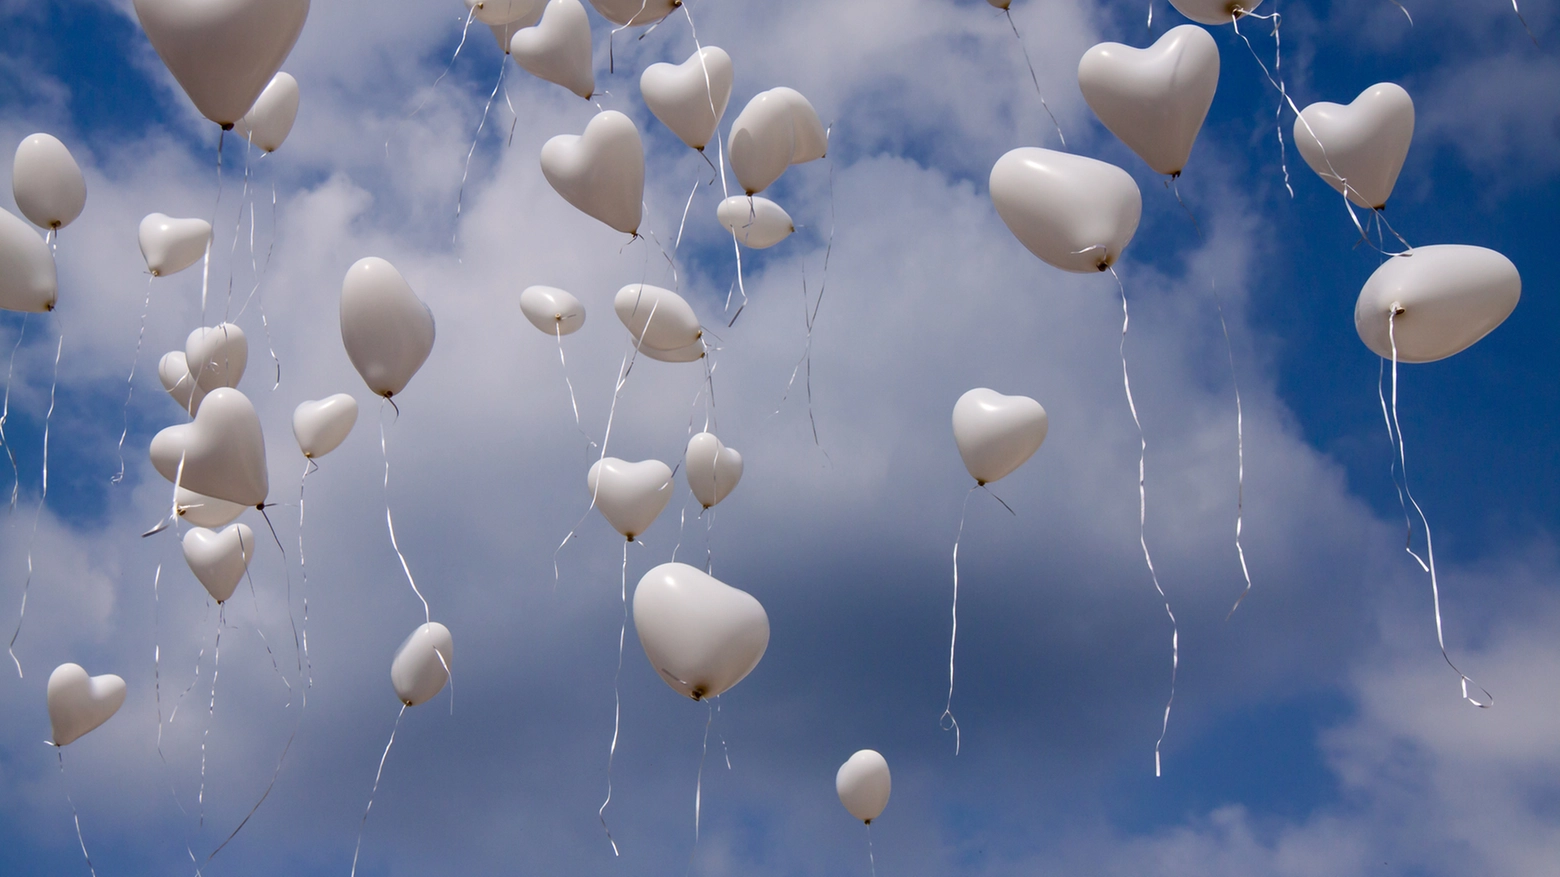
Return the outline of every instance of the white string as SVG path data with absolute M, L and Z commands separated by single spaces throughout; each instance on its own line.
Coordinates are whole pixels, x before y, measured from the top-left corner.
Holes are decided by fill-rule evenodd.
M 1022 37 L 1017 28 L 1009 9 L 1002 9 L 1021 48 L 1033 82 L 1043 108 L 1052 122 L 1058 135 L 1063 149 L 1067 148 L 1065 137 L 1056 118 L 1049 107 L 1039 85 L 1037 75 Z M 1150 27 L 1152 18 L 1152 10 L 1150 6 Z
M 865 825 L 868 840 L 869 858 L 869 864 L 871 868 L 871 874 L 875 877 L 875 856 L 870 825 L 870 821 L 867 821 Z
M 55 746 L 57 756 L 62 779 L 62 783 L 65 787 L 67 801 L 71 808 L 80 846 L 92 877 L 96 877 L 96 873 L 85 844 L 80 824 L 79 815 L 71 797 L 63 763 L 62 747 Z
M 469 167 L 490 110 L 504 79 L 507 69 L 508 55 L 504 55 L 501 59 L 501 68 L 499 76 L 485 106 L 478 128 L 474 134 L 473 141 L 466 158 L 457 198 L 457 205 L 455 214 L 456 226 L 455 230 L 452 234 L 452 246 L 458 237 L 459 223 L 462 210 L 464 189 L 469 175 Z
M 700 831 L 702 800 L 702 772 L 707 756 L 709 731 L 713 721 L 714 710 L 710 699 L 705 700 L 708 712 L 706 727 L 704 731 L 701 755 L 696 781 L 695 808 L 695 840 L 694 847 L 690 854 L 689 866 L 688 870 L 690 874 L 700 838 Z
M 949 655 L 949 689 L 944 711 L 939 718 L 939 726 L 944 730 L 953 730 L 956 735 L 956 747 L 955 754 L 958 755 L 961 743 L 961 733 L 957 722 L 951 711 L 951 701 L 954 691 L 955 663 L 955 653 L 957 630 L 958 568 L 958 552 L 966 519 L 969 499 L 980 484 L 971 487 L 965 498 L 953 551 L 953 594 L 951 615 L 952 621 Z
M 8 645 L 8 652 L 16 666 L 19 678 L 23 678 L 22 667 L 14 651 L 14 647 L 24 622 L 26 605 L 34 570 L 33 553 L 42 511 L 47 501 L 49 474 L 49 449 L 50 427 L 55 406 L 59 364 L 63 347 L 63 330 L 60 330 L 49 396 L 49 403 L 44 423 L 42 443 L 42 470 L 41 493 L 37 504 L 27 549 L 27 571 L 18 618 L 18 622 Z
M 207 746 L 211 726 L 214 722 L 214 712 L 215 696 L 220 665 L 220 639 L 224 621 L 225 608 L 219 601 L 214 651 L 213 675 L 212 679 L 207 723 L 202 735 L 200 755 L 200 782 L 198 796 L 199 815 L 198 825 L 203 827 L 204 817 L 204 798 Z
M 152 283 L 156 275 L 150 274 L 141 316 L 135 355 L 127 379 L 127 394 L 123 409 L 123 427 L 118 442 L 119 471 L 110 479 L 113 484 L 121 483 L 124 477 L 125 469 L 123 447 L 128 431 L 128 412 L 133 394 L 134 378 L 143 343 L 152 290 Z
M 621 855 L 603 815 L 612 798 L 612 772 L 616 749 L 619 737 L 621 708 L 620 681 L 623 659 L 628 607 L 626 596 L 626 570 L 628 546 L 631 540 L 625 539 L 623 544 L 621 596 L 623 609 L 622 622 L 620 632 L 617 668 L 614 677 L 614 729 L 609 749 L 609 759 L 607 769 L 607 793 L 606 798 L 598 811 L 598 817 L 616 857 Z
M 1211 279 L 1210 283 L 1226 345 L 1235 397 L 1237 436 L 1237 515 L 1235 525 L 1235 544 L 1245 582 L 1245 587 L 1227 614 L 1226 621 L 1230 619 L 1252 589 L 1252 583 L 1241 540 L 1243 525 L 1244 477 L 1243 411 L 1233 355 L 1233 348 L 1215 281 Z
M 396 129 L 417 115 L 432 98 L 437 86 L 450 71 L 458 58 L 466 40 L 476 7 L 474 5 L 468 8 L 468 12 L 462 31 L 460 40 L 447 66 L 435 80 L 430 87 L 428 95 L 404 118 L 397 123 Z M 389 143 L 394 134 L 394 128 L 384 143 L 384 149 L 387 160 L 390 158 Z
M 355 877 L 355 871 L 361 848 L 361 843 L 366 822 L 374 800 L 388 754 L 393 744 L 400 721 L 409 704 L 403 703 L 394 723 L 391 734 L 381 758 L 368 802 L 361 821 L 350 874 Z
M 425 623 L 431 623 L 431 614 L 428 602 L 418 588 L 410 570 L 406 559 L 398 545 L 393 523 L 388 490 L 390 471 L 385 434 L 383 414 L 384 403 L 390 400 L 386 396 L 380 407 L 380 416 L 379 420 L 382 456 L 384 460 L 384 478 L 383 485 L 386 504 L 386 513 L 387 527 L 392 545 L 412 589 L 425 608 Z
M 3 403 L 0 403 L 0 445 L 4 445 L 13 469 L 13 487 L 10 498 L 9 507 L 13 512 L 16 507 L 19 499 L 19 470 L 14 451 L 5 434 L 5 426 L 9 412 L 9 399 L 14 371 L 15 356 L 25 337 L 28 314 L 24 312 L 18 335 L 10 355 L 5 383 Z
M 307 639 L 308 607 L 307 595 L 308 587 L 304 537 L 306 479 L 318 466 L 312 458 L 306 458 L 304 470 L 300 479 L 300 490 L 298 540 L 298 548 L 302 581 L 301 588 L 303 599 L 303 618 L 302 641 L 304 658 L 309 664 L 309 678 L 308 687 L 312 687 L 312 662 L 309 656 Z

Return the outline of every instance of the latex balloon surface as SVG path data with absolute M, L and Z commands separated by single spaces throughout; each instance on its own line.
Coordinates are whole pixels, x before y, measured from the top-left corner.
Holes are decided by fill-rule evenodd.
M 521 67 L 537 77 L 562 86 L 585 99 L 591 98 L 595 91 L 589 18 L 580 0 L 548 0 L 538 25 L 516 31 L 510 40 L 509 53 Z
M 174 218 L 161 213 L 152 213 L 142 219 L 138 233 L 140 248 L 150 273 L 154 276 L 166 276 L 184 270 L 202 259 L 211 238 L 211 226 L 206 220 L 195 218 Z
M 472 12 L 472 17 L 478 21 L 491 26 L 500 26 L 529 19 L 528 26 L 541 16 L 547 0 L 465 0 L 465 4 Z
M 793 221 L 787 212 L 775 202 L 760 196 L 733 196 L 722 201 L 717 208 L 717 217 L 721 224 L 733 233 L 739 243 L 754 249 L 764 249 L 779 243 L 795 231 Z
M 986 388 L 977 388 L 964 393 L 954 406 L 952 417 L 953 432 L 961 456 L 970 474 L 982 485 L 1006 476 L 1023 464 L 1041 447 L 1048 430 L 1048 418 L 1042 406 L 1032 398 L 1021 396 L 1008 396 Z
M 702 338 L 684 346 L 667 350 L 642 345 L 638 350 L 639 354 L 653 360 L 672 363 L 692 362 L 697 361 L 707 355 L 708 349 Z
M 989 5 L 999 9 L 1006 10 L 1010 7 L 1011 0 L 988 0 Z
M 727 156 L 738 182 L 749 196 L 761 192 L 774 182 L 790 165 L 797 148 L 797 135 L 790 98 L 771 89 L 754 96 L 733 121 L 728 139 Z
M 828 139 L 827 131 L 812 104 L 797 90 L 782 86 L 772 89 L 770 93 L 782 99 L 788 107 L 793 127 L 793 147 L 790 164 L 800 164 L 823 158 L 827 155 Z
M 259 419 L 251 402 L 237 389 L 220 387 L 206 396 L 192 422 L 165 428 L 153 437 L 150 448 L 151 459 L 157 471 L 169 480 L 199 493 L 247 506 L 260 506 L 269 492 L 263 435 Z
M 727 447 L 712 433 L 702 431 L 690 439 L 685 454 L 685 475 L 691 491 L 705 509 L 715 506 L 735 488 L 743 473 L 743 462 L 740 453 Z
M 543 174 L 551 186 L 571 205 L 616 230 L 635 235 L 641 222 L 645 167 L 642 140 L 632 120 L 620 112 L 609 110 L 597 114 L 586 127 L 582 135 L 558 135 L 543 144 L 540 157 Z
M 669 502 L 674 491 L 672 470 L 659 460 L 630 462 L 607 456 L 593 464 L 587 474 L 587 486 L 596 508 L 613 528 L 630 541 L 643 534 Z
M 1208 25 L 1216 25 L 1231 24 L 1235 19 L 1253 11 L 1261 5 L 1262 0 L 1170 0 L 1172 6 L 1192 21 Z
M 867 824 L 878 818 L 886 807 L 891 793 L 891 776 L 885 758 L 875 750 L 865 749 L 856 752 L 838 769 L 836 777 L 836 790 L 842 804 L 853 817 Z
M 1346 193 L 1352 203 L 1365 208 L 1380 208 L 1385 206 L 1405 161 L 1412 139 L 1415 121 L 1414 104 L 1407 92 L 1395 83 L 1379 83 L 1367 89 L 1348 105 L 1325 102 L 1313 103 L 1302 110 L 1294 125 L 1294 141 L 1308 165 L 1335 190 Z
M 69 225 L 84 209 L 87 194 L 84 179 L 79 167 L 67 147 L 58 139 L 46 133 L 35 133 L 23 139 L 16 150 L 13 166 L 13 193 L 18 209 L 37 226 L 47 229 L 58 229 Z
M 1076 273 L 1103 271 L 1113 265 L 1136 231 L 1141 215 L 1141 194 L 1133 178 L 1118 167 L 1093 159 L 1036 147 L 1012 149 L 997 161 L 990 175 L 990 194 L 999 215 L 1019 241 L 1039 258 L 1057 268 Z
M 681 349 L 698 343 L 702 331 L 697 317 L 687 302 L 673 291 L 646 284 L 631 284 L 620 289 L 614 300 L 614 311 L 640 347 L 669 351 Z
M 757 665 L 768 646 L 770 629 L 766 612 L 754 597 L 686 564 L 673 562 L 654 567 L 640 579 L 633 596 L 634 624 L 642 646 L 653 668 L 674 690 L 697 701 L 720 695 L 745 678 Z
M 522 291 L 519 303 L 523 315 L 537 328 L 548 335 L 570 335 L 583 326 L 586 316 L 583 304 L 573 295 L 564 290 L 548 286 L 531 286 Z
M 380 257 L 365 257 L 350 267 L 343 281 L 340 309 L 340 326 L 344 346 L 351 362 L 372 392 L 388 398 L 401 393 L 429 356 L 435 340 L 435 323 L 433 315 L 395 267 Z
M 407 706 L 417 706 L 431 699 L 439 693 L 451 678 L 453 655 L 453 641 L 449 630 L 441 623 L 431 622 L 417 627 L 397 649 L 391 665 L 391 681 L 399 700 Z
M 305 401 L 295 408 L 292 421 L 294 436 L 304 456 L 313 459 L 322 457 L 338 447 L 349 435 L 358 418 L 359 407 L 354 397 L 345 393 L 339 393 L 320 400 Z
M 185 352 L 185 365 L 201 390 L 207 393 L 220 387 L 236 387 L 241 379 L 247 364 L 247 338 L 236 324 L 224 323 L 217 326 L 196 328 L 188 337 Z
M 591 0 L 591 4 L 602 16 L 615 24 L 626 26 L 636 26 L 653 24 L 669 15 L 681 4 L 681 0 Z
M 200 388 L 189 371 L 185 351 L 173 351 L 164 355 L 159 362 L 158 373 L 160 381 L 167 392 L 185 411 L 193 416 L 198 410 L 207 392 Z
M 175 506 L 180 517 L 191 526 L 210 529 L 223 527 L 232 522 L 251 506 L 244 505 L 199 494 L 181 486 L 175 490 Z
M 243 578 L 254 553 L 254 534 L 247 525 L 238 522 L 220 531 L 196 527 L 188 531 L 182 541 L 183 554 L 190 569 L 215 601 L 221 604 L 230 598 Z
M 100 726 L 115 714 L 124 702 L 127 687 L 122 678 L 112 674 L 90 677 L 84 668 L 74 663 L 67 663 L 59 666 L 52 672 L 47 685 L 47 706 L 52 728 L 54 746 L 65 746 Z
M 278 149 L 286 139 L 295 122 L 300 100 L 298 85 L 295 78 L 286 72 L 278 72 L 264 89 L 251 108 L 233 127 L 237 136 L 269 153 Z
M 232 126 L 248 112 L 289 54 L 302 29 L 309 11 L 310 0 L 134 0 L 135 13 L 155 50 L 202 115 L 224 127 Z
M 648 66 L 641 75 L 640 88 L 645 104 L 660 121 L 690 147 L 701 150 L 714 138 L 730 97 L 733 79 L 731 59 L 725 51 L 715 46 L 705 46 L 680 64 L 658 63 Z
M 1168 31 L 1147 49 L 1138 49 L 1112 42 L 1100 43 L 1087 51 L 1078 64 L 1078 80 L 1082 94 L 1101 122 L 1159 174 L 1178 175 L 1183 169 L 1215 95 L 1220 69 L 1218 46 L 1202 27 L 1183 25 Z
M 1397 361 L 1416 364 L 1447 358 L 1471 346 L 1501 324 L 1514 311 L 1521 294 L 1521 277 L 1512 262 L 1500 253 L 1485 248 L 1463 245 L 1437 245 L 1415 248 L 1408 254 L 1389 258 L 1366 282 L 1356 302 L 1355 323 L 1359 336 L 1373 352 L 1385 359 L 1393 358 L 1393 341 L 1395 337 Z
M 53 309 L 57 299 L 57 269 L 48 245 L 29 225 L 8 211 L 0 210 L 0 309 L 32 313 L 45 312 Z

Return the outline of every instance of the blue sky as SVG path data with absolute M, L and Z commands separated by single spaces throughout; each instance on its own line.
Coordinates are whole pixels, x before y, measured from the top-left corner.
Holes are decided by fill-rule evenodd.
M 292 138 L 263 161 L 228 143 L 218 203 L 214 133 L 158 62 L 126 2 L 96 0 L 71 8 L 0 1 L 0 144 L 43 130 L 64 139 L 87 174 L 88 208 L 59 240 L 60 312 L 26 321 L 5 430 L 17 456 L 22 500 L 0 523 L 0 610 L 16 611 L 30 551 L 36 567 L 17 650 L 26 676 L 0 676 L 0 837 L 9 874 L 85 871 L 65 796 L 67 784 L 99 874 L 192 872 L 260 798 L 290 737 L 275 789 L 205 874 L 344 874 L 397 703 L 385 677 L 393 649 L 422 618 L 386 535 L 378 426 L 384 416 L 397 535 L 434 613 L 455 635 L 455 693 L 406 712 L 363 838 L 360 874 L 868 874 L 867 838 L 834 799 L 833 772 L 856 748 L 880 749 L 894 773 L 894 798 L 871 831 L 879 874 L 1544 874 L 1560 856 L 1557 425 L 1560 402 L 1552 249 L 1560 200 L 1560 97 L 1554 3 L 1523 4 L 1537 47 L 1504 3 L 1407 2 L 1413 26 L 1393 4 L 1263 4 L 1283 12 L 1283 76 L 1296 102 L 1347 101 L 1375 81 L 1397 81 L 1415 97 L 1418 127 L 1388 213 L 1410 243 L 1471 243 L 1503 251 L 1523 274 L 1523 300 L 1505 325 L 1449 361 L 1402 368 L 1399 401 L 1412 487 L 1434 528 L 1449 652 L 1497 700 L 1493 710 L 1468 707 L 1436 648 L 1427 580 L 1406 554 L 1372 356 L 1351 326 L 1355 295 L 1382 257 L 1357 241 L 1337 195 L 1288 152 L 1294 198 L 1285 191 L 1272 118 L 1278 97 L 1230 27 L 1213 29 L 1223 63 L 1219 91 L 1179 188 L 1205 239 L 1155 175 L 1096 122 L 1076 89 L 1076 59 L 1101 39 L 1142 46 L 1185 19 L 1160 2 L 1148 30 L 1144 5 L 1016 1 L 1013 13 L 1072 151 L 1120 164 L 1142 187 L 1145 220 L 1118 268 L 1133 308 L 1127 354 L 1148 448 L 1147 540 L 1180 624 L 1181 672 L 1158 780 L 1152 755 L 1168 685 L 1170 629 L 1137 545 L 1137 434 L 1120 388 L 1120 302 L 1112 278 L 1066 276 L 1032 258 L 999 222 L 985 188 L 992 163 L 1011 147 L 1056 144 L 1006 20 L 983 2 L 695 2 L 700 40 L 731 52 L 737 76 L 727 122 L 754 93 L 782 84 L 800 89 L 834 127 L 829 160 L 790 169 L 772 191 L 801 231 L 743 264 L 750 305 L 730 329 L 721 310 L 736 267 L 701 185 L 673 274 L 654 240 L 631 243 L 568 206 L 542 180 L 536 156 L 548 136 L 580 132 L 596 108 L 511 66 L 486 124 L 455 216 L 464 161 L 502 58 L 479 27 L 436 89 L 466 17 L 460 3 L 317 4 L 288 63 L 304 95 Z M 617 287 L 641 280 L 679 288 L 720 341 L 709 408 L 699 366 L 637 363 L 617 404 L 609 453 L 675 464 L 707 413 L 748 465 L 743 483 L 706 523 L 685 489 L 628 556 L 628 582 L 677 553 L 760 598 L 773 626 L 769 653 L 713 716 L 696 844 L 692 804 L 708 712 L 660 683 L 628 630 L 610 826 L 624 854 L 615 859 L 597 820 L 611 735 L 621 541 L 593 511 L 553 564 L 555 548 L 586 511 L 589 452 L 573 420 L 556 345 L 518 314 L 519 290 L 538 282 L 574 290 L 590 317 L 564 344 L 585 430 L 600 442 L 627 339 L 607 307 Z M 236 317 L 252 342 L 244 390 L 264 423 L 279 542 L 260 545 L 249 586 L 228 606 L 214 710 L 208 709 L 216 618 L 169 534 L 140 539 L 167 506 L 167 485 L 145 460 L 150 436 L 182 416 L 156 383 L 155 362 L 202 322 L 198 269 L 153 281 L 144 349 L 134 347 L 146 285 L 135 223 L 152 211 L 217 220 L 210 324 L 258 286 L 283 380 L 275 389 L 257 304 Z M 994 488 L 1016 514 L 974 495 L 960 553 L 959 752 L 936 724 L 946 692 L 950 551 L 968 485 L 947 422 L 957 396 L 975 385 L 1033 396 L 1049 410 L 1052 432 L 1037 456 Z M 394 261 L 439 319 L 435 350 L 392 414 L 380 411 L 342 352 L 336 319 L 341 276 L 367 254 Z M 591 13 L 602 106 L 630 113 L 647 143 L 647 225 L 669 251 L 689 188 L 709 170 L 642 107 L 637 71 L 694 51 L 681 14 L 639 40 L 620 32 L 608 73 L 606 22 Z M 130 696 L 114 720 L 65 749 L 65 779 L 49 749 L 43 683 L 64 660 L 125 677 Z M 297 561 L 299 456 L 287 430 L 295 404 L 350 391 L 364 409 L 355 433 L 308 478 L 307 589 Z M 1236 614 L 1234 396 L 1210 281 L 1220 290 L 1245 409 L 1245 539 L 1255 589 Z M 826 296 L 811 343 L 816 446 L 804 396 L 785 384 L 805 345 L 801 285 L 816 294 L 833 226 Z M 32 536 L 55 338 L 66 337 L 50 440 L 50 494 Z M 298 670 L 290 624 L 308 595 L 310 670 Z M 1269 26 L 1241 28 L 1271 64 Z M 111 484 L 126 419 L 126 481 Z M 1 314 L 0 340 L 13 344 L 22 319 Z M 251 271 L 247 197 L 254 205 L 257 264 Z M 206 740 L 204 821 L 195 802 Z

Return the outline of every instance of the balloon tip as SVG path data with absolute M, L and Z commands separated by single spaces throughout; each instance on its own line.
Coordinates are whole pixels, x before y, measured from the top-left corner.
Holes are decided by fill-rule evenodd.
M 232 130 L 234 127 L 234 123 L 230 122 L 226 122 L 222 123 L 219 123 L 221 130 L 226 131 Z

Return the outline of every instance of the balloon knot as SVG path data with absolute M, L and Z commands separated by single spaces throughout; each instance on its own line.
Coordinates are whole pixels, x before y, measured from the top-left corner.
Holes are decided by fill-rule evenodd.
M 226 131 L 232 130 L 234 127 L 234 123 L 227 122 L 225 123 L 220 123 L 221 130 Z

